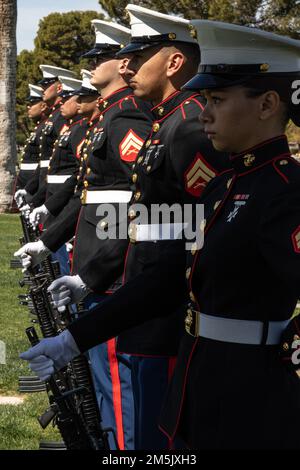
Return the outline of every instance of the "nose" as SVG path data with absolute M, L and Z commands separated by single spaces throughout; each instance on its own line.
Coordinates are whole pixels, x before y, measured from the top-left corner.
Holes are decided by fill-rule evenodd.
M 200 122 L 205 123 L 211 122 L 212 118 L 212 116 L 210 110 L 209 105 L 207 102 L 206 105 L 204 109 L 200 115 L 199 114 L 199 118 Z
M 134 76 L 136 72 L 134 66 L 134 57 L 133 57 L 129 59 L 127 64 L 125 73 L 127 77 L 132 77 Z

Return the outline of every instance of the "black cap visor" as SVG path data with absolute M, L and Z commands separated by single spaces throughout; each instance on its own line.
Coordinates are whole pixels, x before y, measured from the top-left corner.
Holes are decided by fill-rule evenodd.
M 38 86 L 39 85 L 45 89 L 46 88 L 57 81 L 58 81 L 58 77 L 51 77 L 47 78 L 44 78 L 38 82 Z
M 90 88 L 85 87 L 81 87 L 81 88 L 74 90 L 75 91 L 71 93 L 74 95 L 81 96 L 99 96 L 99 94 L 97 90 L 94 90 Z
M 37 103 L 43 101 L 43 98 L 41 97 L 27 97 L 25 101 L 32 105 Z
M 205 89 L 224 88 L 242 84 L 246 82 L 252 77 L 248 75 L 212 74 L 199 73 L 186 83 L 182 88 L 184 90 L 200 90 Z
M 114 56 L 120 49 L 120 45 L 97 44 L 96 44 L 94 48 L 82 55 L 81 58 L 94 58 L 100 56 Z

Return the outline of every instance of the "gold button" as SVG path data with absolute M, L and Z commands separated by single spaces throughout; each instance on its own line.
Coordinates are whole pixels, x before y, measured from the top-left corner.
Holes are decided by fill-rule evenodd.
M 136 182 L 138 178 L 138 176 L 135 172 L 132 176 L 132 182 L 135 183 L 136 183 Z
M 214 210 L 216 210 L 219 206 L 221 202 L 221 200 L 217 201 L 216 202 L 214 205 Z
M 87 168 L 86 173 L 89 174 L 91 173 L 91 168 Z
M 82 166 L 80 166 L 79 169 L 80 172 L 82 170 Z
M 255 156 L 252 154 L 246 154 L 246 156 L 245 154 L 243 158 L 244 162 L 244 164 L 247 168 L 248 167 L 252 166 L 255 160 Z
M 136 217 L 136 213 L 132 208 L 130 211 L 129 209 L 128 215 L 130 219 L 132 219 Z
M 132 165 L 132 170 L 136 169 L 135 168 L 135 164 Z
M 84 182 L 84 186 L 85 188 L 88 187 L 88 181 L 85 180 Z
M 282 160 L 278 163 L 281 165 L 285 165 L 288 164 L 288 160 Z
M 155 133 L 156 132 L 160 129 L 160 124 L 156 122 L 155 122 L 152 127 L 152 129 Z
M 50 164 L 49 166 L 48 164 L 48 171 L 51 167 Z
M 147 140 L 145 144 L 145 147 L 148 148 L 151 144 L 151 140 Z
M 202 233 L 205 229 L 206 225 L 207 222 L 206 219 L 203 219 L 200 224 L 200 230 Z
M 260 65 L 260 70 L 263 72 L 265 72 L 269 70 L 269 64 L 265 63 Z
M 80 178 L 80 175 L 77 176 L 77 182 Z
M 186 105 L 190 103 L 191 102 L 188 100 L 183 103 Z
M 139 164 L 143 161 L 143 157 L 142 156 L 138 158 L 137 163 Z
M 99 117 L 99 121 L 103 121 L 103 117 L 104 119 L 103 115 L 100 115 Z
M 157 112 L 159 116 L 162 116 L 164 112 L 164 108 L 161 106 L 157 108 Z
M 191 272 L 191 267 L 189 267 L 186 271 L 186 279 L 189 279 Z
M 85 162 L 87 160 L 88 156 L 86 154 L 84 157 Z
M 232 178 L 228 180 L 227 183 L 227 188 L 228 190 L 230 186 L 232 181 Z
M 153 167 L 150 165 L 148 165 L 146 169 L 148 173 L 151 169 Z
M 106 108 L 108 106 L 108 102 L 107 101 L 103 101 L 102 106 L 103 104 L 103 108 Z
M 140 199 L 141 195 L 141 192 L 137 191 L 139 192 L 137 192 L 134 194 L 134 198 L 136 201 Z
M 53 116 L 52 112 L 49 116 L 51 118 Z
M 288 343 L 285 342 L 282 347 L 283 347 L 284 352 L 285 351 L 288 351 L 289 350 L 289 346 Z
M 198 250 L 198 247 L 196 242 L 194 242 L 191 247 L 191 254 L 194 256 Z
M 194 295 L 192 291 L 190 291 L 189 296 L 192 302 L 195 302 L 196 300 Z
M 39 153 L 39 157 L 43 156 L 42 155 L 42 153 Z

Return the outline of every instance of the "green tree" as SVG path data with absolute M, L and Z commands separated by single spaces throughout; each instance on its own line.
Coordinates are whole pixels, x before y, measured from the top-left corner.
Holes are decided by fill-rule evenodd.
M 215 20 L 238 24 L 258 27 L 281 34 L 288 35 L 295 38 L 300 39 L 300 0 L 200 0 L 131 0 L 132 3 L 164 13 L 183 16 L 188 19 L 193 19 L 198 18 Z M 124 13 L 127 0 L 98 0 L 103 9 L 113 18 L 117 21 L 128 23 L 128 19 Z
M 11 197 L 13 178 L 15 174 L 16 153 L 15 124 L 15 115 L 16 77 L 16 30 L 17 4 L 16 0 L 0 0 L 0 45 L 1 49 L 0 62 L 0 146 L 1 150 L 0 157 L 0 212 L 4 212 L 8 210 L 11 202 Z
M 91 27 L 91 20 L 96 18 L 103 19 L 103 15 L 95 11 L 73 11 L 65 13 L 53 13 L 40 20 L 39 26 L 36 37 L 34 41 L 35 46 L 33 51 L 22 50 L 17 57 L 17 140 L 18 144 L 23 144 L 32 126 L 32 124 L 27 116 L 26 105 L 26 98 L 29 92 L 28 87 L 28 83 L 36 83 L 41 79 L 40 64 L 47 64 L 61 67 L 73 70 L 79 74 L 81 68 L 87 67 L 87 60 L 81 59 L 81 55 L 91 48 L 95 41 L 94 31 Z

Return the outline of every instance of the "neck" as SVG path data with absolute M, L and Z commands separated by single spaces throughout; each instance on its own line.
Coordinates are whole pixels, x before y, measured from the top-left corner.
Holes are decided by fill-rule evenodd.
M 112 94 L 118 90 L 127 86 L 128 86 L 124 80 L 123 79 L 119 79 L 110 83 L 106 86 L 100 90 L 98 88 L 99 93 L 100 93 L 102 98 L 104 99 Z
M 243 143 L 240 147 L 240 148 L 235 149 L 233 153 L 239 154 L 244 152 L 254 147 L 258 146 L 262 143 L 266 141 L 271 140 L 283 134 L 283 133 L 282 129 L 271 129 L 268 131 L 264 130 L 264 132 L 261 132 L 257 131 L 256 133 L 252 133 L 247 140 L 243 141 Z
M 170 82 L 164 89 L 160 90 L 158 90 L 158 92 L 154 99 L 151 100 L 154 106 L 158 105 L 160 103 L 165 100 L 170 96 L 177 91 L 178 91 Z

